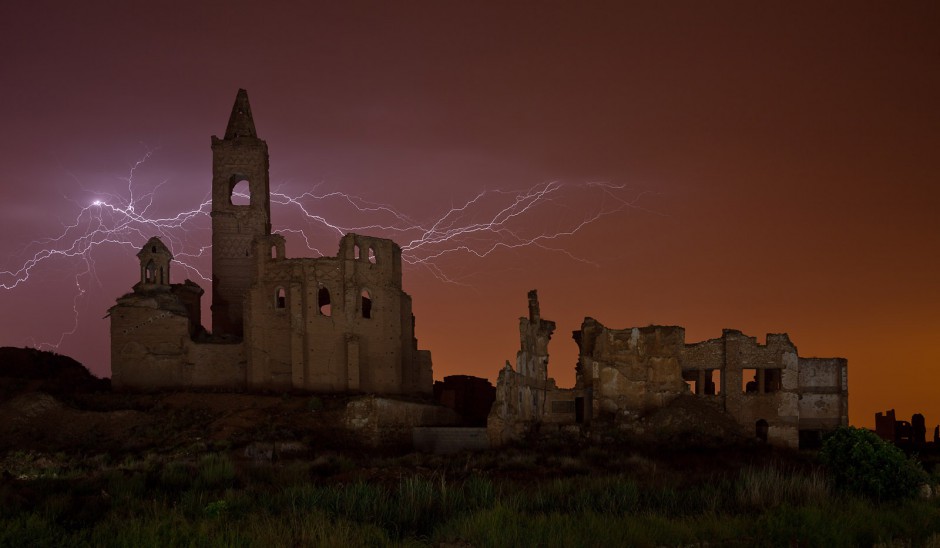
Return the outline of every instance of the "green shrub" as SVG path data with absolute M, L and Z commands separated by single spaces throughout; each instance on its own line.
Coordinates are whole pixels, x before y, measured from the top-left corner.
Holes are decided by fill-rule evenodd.
M 219 517 L 227 513 L 229 509 L 229 506 L 227 501 L 223 499 L 214 501 L 206 505 L 205 510 L 205 514 L 210 517 Z
M 911 498 L 917 494 L 920 485 L 927 480 L 927 475 L 918 462 L 906 456 L 900 449 L 885 441 L 869 430 L 851 427 L 844 427 L 835 431 L 824 440 L 819 456 L 820 460 L 825 464 L 836 488 L 846 492 L 864 496 L 876 501 L 890 501 Z

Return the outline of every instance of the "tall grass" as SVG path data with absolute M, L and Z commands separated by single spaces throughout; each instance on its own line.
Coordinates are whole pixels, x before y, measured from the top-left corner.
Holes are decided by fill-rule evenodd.
M 235 478 L 235 468 L 233 463 L 227 456 L 213 453 L 204 456 L 199 464 L 198 473 L 196 480 L 196 486 L 202 489 L 217 489 L 231 486 Z
M 470 544 L 477 546 L 559 546 L 612 545 L 657 546 L 708 544 L 853 546 L 898 540 L 918 544 L 940 535 L 940 505 L 935 501 L 911 501 L 890 506 L 834 493 L 822 473 L 777 467 L 745 467 L 735 474 L 689 480 L 680 473 L 658 476 L 653 482 L 623 473 L 544 479 L 495 479 L 476 473 L 460 478 L 439 471 L 405 475 L 387 482 L 313 483 L 318 477 L 303 466 L 280 466 L 260 475 L 248 468 L 241 476 L 228 458 L 209 454 L 195 463 L 168 463 L 150 470 L 117 469 L 79 483 L 39 478 L 30 482 L 32 500 L 4 506 L 0 514 L 0 546 L 49 546 L 72 545 L 115 546 L 288 546 L 292 545 L 355 546 Z M 2 497 L 11 501 L 22 495 L 7 488 Z
M 798 505 L 819 505 L 830 499 L 831 488 L 824 474 L 818 469 L 806 474 L 773 466 L 765 467 L 750 466 L 741 470 L 735 486 L 735 498 L 741 510 L 765 510 L 785 504 Z

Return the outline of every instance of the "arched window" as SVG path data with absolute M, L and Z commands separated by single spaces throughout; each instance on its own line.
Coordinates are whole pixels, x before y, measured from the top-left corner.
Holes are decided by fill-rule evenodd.
M 286 292 L 283 287 L 279 287 L 276 291 L 275 296 L 275 308 L 282 309 L 286 308 Z
M 156 269 L 153 261 L 151 260 L 147 265 L 145 269 L 145 283 L 156 283 Z
M 276 259 L 277 257 L 277 247 L 276 245 L 272 245 L 270 250 L 272 259 Z
M 321 287 L 318 292 L 318 308 L 321 315 L 326 316 L 331 316 L 331 303 L 329 290 L 325 287 Z
M 372 309 L 372 302 L 370 293 L 367 289 L 363 289 L 361 293 L 361 309 L 362 317 L 368 319 L 372 317 L 371 311 Z
M 755 424 L 756 428 L 756 436 L 760 441 L 765 442 L 767 441 L 768 435 L 769 426 L 767 421 L 763 419 L 759 419 Z
M 376 255 L 374 250 L 370 245 L 368 252 L 368 259 L 370 263 L 375 264 L 376 264 Z
M 239 179 L 232 184 L 230 196 L 230 203 L 233 205 L 242 206 L 246 206 L 251 204 L 250 186 L 248 181 L 244 179 Z
M 357 260 L 360 258 L 360 247 L 356 244 L 355 246 L 354 244 L 353 254 L 353 258 Z

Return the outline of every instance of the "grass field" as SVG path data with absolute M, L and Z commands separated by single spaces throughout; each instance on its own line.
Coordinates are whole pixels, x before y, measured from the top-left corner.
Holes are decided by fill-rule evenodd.
M 0 486 L 0 546 L 387 546 L 602 546 L 797 545 L 801 546 L 940 545 L 940 503 L 936 498 L 881 505 L 833 492 L 825 474 L 807 457 L 767 452 L 652 455 L 622 450 L 591 448 L 566 454 L 517 450 L 446 457 L 418 455 L 375 457 L 323 454 L 287 462 L 253 462 L 222 451 L 166 456 L 151 454 L 117 459 L 104 455 L 77 457 L 23 453 L 9 454 L 2 463 L 8 474 Z

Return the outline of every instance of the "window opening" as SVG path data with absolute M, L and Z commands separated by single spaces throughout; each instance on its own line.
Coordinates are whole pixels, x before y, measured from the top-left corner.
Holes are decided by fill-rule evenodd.
M 244 179 L 239 179 L 232 187 L 230 195 L 230 204 L 238 206 L 246 206 L 251 205 L 250 185 L 248 181 Z
M 368 254 L 368 259 L 370 263 L 375 264 L 376 264 L 376 255 L 374 249 L 371 247 L 369 247 Z
M 716 369 L 714 370 L 706 370 L 704 378 L 704 395 L 717 395 L 721 393 L 721 371 Z
M 152 246 L 151 250 L 153 254 L 157 252 L 157 250 L 156 246 Z
M 742 369 L 742 391 L 747 394 L 755 394 L 759 392 L 758 373 L 758 369 Z
M 689 392 L 692 394 L 699 394 L 698 388 L 699 388 L 699 370 L 692 370 L 690 371 L 683 371 L 682 374 L 683 379 L 686 383 L 689 388 Z
M 318 292 L 318 307 L 321 315 L 326 316 L 331 316 L 331 303 L 329 290 L 325 287 L 321 287 Z
M 372 307 L 372 302 L 370 294 L 368 290 L 363 289 L 361 293 L 361 307 L 362 317 L 368 319 L 372 317 L 371 313 Z
M 360 248 L 358 245 L 354 245 L 354 250 L 353 248 L 354 254 L 353 252 L 354 258 L 354 259 L 358 260 L 360 257 Z
M 276 259 L 277 257 L 277 249 L 276 245 L 272 245 L 270 250 L 272 259 Z
M 279 287 L 276 291 L 276 297 L 275 304 L 276 308 L 282 309 L 286 308 L 286 292 L 283 287 Z
M 145 269 L 145 283 L 155 283 L 155 275 L 156 269 L 153 261 L 151 260 L 147 265 Z

